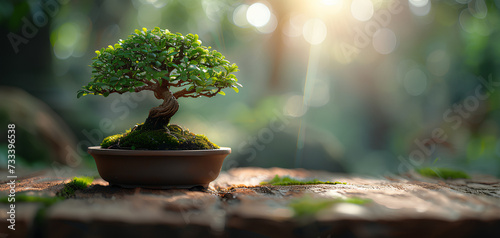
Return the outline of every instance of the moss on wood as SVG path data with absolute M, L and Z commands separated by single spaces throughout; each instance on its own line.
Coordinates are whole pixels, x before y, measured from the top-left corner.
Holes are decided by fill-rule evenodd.
M 261 182 L 261 185 L 305 185 L 326 184 L 346 184 L 345 182 L 341 182 L 335 181 L 336 182 L 326 181 L 319 181 L 318 179 L 308 180 L 299 180 L 286 176 L 281 177 L 277 175 L 271 180 L 266 182 Z
M 84 189 L 91 185 L 93 181 L 93 178 L 89 177 L 74 177 L 70 182 L 65 184 L 64 186 L 56 195 L 60 197 L 68 198 L 74 196 L 75 192 L 78 190 Z
M 57 202 L 62 200 L 62 198 L 61 197 L 57 197 L 37 196 L 29 195 L 22 193 L 15 195 L 15 202 L 39 203 L 49 206 Z M 7 196 L 0 198 L 0 203 L 11 203 L 11 201 L 7 200 L 10 198 Z
M 448 168 L 430 167 L 426 167 L 422 168 L 416 169 L 416 172 L 423 176 L 428 177 L 434 178 L 449 179 L 470 178 L 470 176 L 466 173 L 462 171 Z
M 310 216 L 314 215 L 320 211 L 329 208 L 335 204 L 342 203 L 349 203 L 359 205 L 364 205 L 373 201 L 370 199 L 366 199 L 355 197 L 342 198 L 330 199 L 315 199 L 308 196 L 304 196 L 304 197 L 294 200 L 290 202 L 289 207 L 293 209 L 294 213 L 294 216 L 299 217 Z

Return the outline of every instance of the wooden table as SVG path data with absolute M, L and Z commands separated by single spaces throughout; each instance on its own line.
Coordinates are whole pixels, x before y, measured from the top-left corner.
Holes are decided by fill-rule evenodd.
M 8 203 L 0 203 L 0 237 L 146 237 L 500 237 L 500 180 L 494 177 L 477 175 L 471 179 L 443 180 L 424 178 L 414 174 L 403 177 L 395 176 L 373 178 L 298 169 L 264 168 L 238 168 L 223 173 L 206 189 L 177 190 L 125 189 L 109 186 L 107 182 L 97 178 L 87 189 L 77 191 L 74 197 L 49 205 L 41 203 L 16 203 L 16 231 L 7 230 L 7 220 Z M 23 177 L 17 183 L 17 194 L 24 192 L 38 196 L 53 196 L 70 179 L 45 175 Z M 340 202 L 305 216 L 297 216 L 289 204 L 305 199 L 316 201 L 325 201 L 348 197 L 364 198 L 372 201 L 362 205 Z M 327 185 L 306 185 L 284 186 L 258 185 L 263 181 L 270 179 L 276 175 L 287 175 L 297 178 L 316 178 L 323 180 L 347 182 L 347 184 Z M 0 189 L 3 198 L 8 192 L 8 185 L 2 182 Z

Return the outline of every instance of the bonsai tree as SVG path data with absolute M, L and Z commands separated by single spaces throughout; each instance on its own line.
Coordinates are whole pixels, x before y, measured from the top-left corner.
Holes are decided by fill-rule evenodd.
M 221 53 L 204 46 L 196 34 L 188 34 L 184 36 L 179 33 L 172 33 L 167 30 L 163 30 L 157 27 L 151 30 L 144 29 L 136 31 L 125 40 L 120 40 L 113 46 L 96 51 L 97 55 L 92 61 L 92 81 L 78 91 L 77 97 L 88 95 L 101 95 L 105 97 L 113 93 L 121 94 L 131 92 L 138 92 L 146 90 L 153 92 L 155 97 L 163 101 L 160 105 L 151 109 L 147 118 L 141 127 L 141 131 L 167 130 L 167 134 L 171 132 L 167 127 L 171 118 L 179 109 L 178 99 L 182 97 L 196 98 L 201 97 L 212 97 L 218 94 L 226 95 L 221 89 L 231 88 L 237 92 L 240 85 L 233 73 L 238 71 L 237 65 L 229 62 Z

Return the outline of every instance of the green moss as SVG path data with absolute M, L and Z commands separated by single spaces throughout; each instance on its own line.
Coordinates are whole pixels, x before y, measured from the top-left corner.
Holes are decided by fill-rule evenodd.
M 100 144 L 102 148 L 107 148 L 118 142 L 118 140 L 122 138 L 125 134 L 125 133 L 121 134 L 118 134 L 110 136 L 109 136 L 105 138 L 104 139 L 101 144 Z
M 428 177 L 446 179 L 471 178 L 470 177 L 467 173 L 466 173 L 462 171 L 446 168 L 430 167 L 426 167 L 422 168 L 416 169 L 416 173 L 417 172 L 423 176 Z
M 15 197 L 15 202 L 19 202 L 38 203 L 42 203 L 48 206 L 49 206 L 57 202 L 63 200 L 59 197 L 43 197 L 27 195 L 22 193 L 21 194 L 17 194 Z M 4 197 L 0 198 L 0 202 L 3 203 L 10 203 L 8 200 L 9 197 L 5 196 L 7 197 Z
M 93 183 L 93 178 L 89 177 L 74 177 L 70 182 L 65 184 L 63 188 L 56 194 L 57 196 L 66 198 L 71 197 L 72 197 L 77 190 L 85 189 L 86 188 L 91 185 L 92 181 Z
M 104 148 L 139 149 L 150 150 L 191 150 L 214 149 L 221 148 L 208 140 L 208 138 L 203 135 L 197 135 L 176 125 L 170 125 L 163 129 L 157 130 L 146 130 L 142 128 L 143 124 L 139 124 L 133 129 L 129 130 L 125 133 L 106 137 L 100 145 Z
M 261 182 L 261 185 L 304 185 L 325 184 L 346 184 L 346 183 L 335 181 L 336 182 L 324 181 L 320 181 L 316 179 L 304 181 L 299 180 L 291 178 L 288 176 L 279 177 L 277 174 L 273 179 L 267 182 Z
M 120 147 L 132 147 L 144 149 L 151 149 L 158 148 L 169 149 L 178 147 L 180 143 L 178 139 L 165 131 L 161 130 L 156 130 L 154 131 L 134 131 L 121 138 L 120 143 Z
M 308 196 L 303 197 L 292 201 L 289 205 L 293 210 L 296 217 L 311 216 L 322 210 L 330 207 L 335 204 L 342 203 L 348 203 L 360 205 L 364 205 L 373 201 L 370 199 L 366 199 L 354 197 L 347 198 L 327 199 L 315 199 Z

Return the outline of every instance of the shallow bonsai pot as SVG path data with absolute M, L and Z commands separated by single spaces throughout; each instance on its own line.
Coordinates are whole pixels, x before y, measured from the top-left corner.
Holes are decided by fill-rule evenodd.
M 138 187 L 153 188 L 189 188 L 195 186 L 200 186 L 207 187 L 209 183 L 217 178 L 220 172 L 223 161 L 227 155 L 231 153 L 231 148 L 227 147 L 211 150 L 136 150 L 104 149 L 99 146 L 88 147 L 88 153 L 94 157 L 100 176 L 111 184 L 128 188 Z

